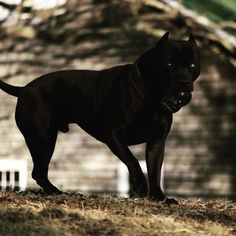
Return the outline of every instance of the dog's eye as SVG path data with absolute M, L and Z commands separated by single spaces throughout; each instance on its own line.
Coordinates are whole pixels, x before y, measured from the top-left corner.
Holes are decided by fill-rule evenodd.
M 195 68 L 196 65 L 193 63 L 189 66 L 192 68 Z

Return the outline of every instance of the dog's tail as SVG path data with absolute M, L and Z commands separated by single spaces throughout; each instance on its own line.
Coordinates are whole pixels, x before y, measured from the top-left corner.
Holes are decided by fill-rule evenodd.
M 21 87 L 10 85 L 6 83 L 1 80 L 0 81 L 0 88 L 7 93 L 13 96 L 18 97 L 20 94 L 23 88 L 24 87 Z

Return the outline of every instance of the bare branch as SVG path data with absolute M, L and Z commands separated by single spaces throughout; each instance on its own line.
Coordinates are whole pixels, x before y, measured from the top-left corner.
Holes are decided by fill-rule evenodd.
M 10 4 L 0 1 L 0 6 L 7 9 L 11 11 L 15 9 L 17 6 L 16 4 Z

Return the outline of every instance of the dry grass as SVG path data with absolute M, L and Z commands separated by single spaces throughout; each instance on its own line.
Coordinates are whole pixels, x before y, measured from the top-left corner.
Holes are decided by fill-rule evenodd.
M 180 200 L 180 204 L 176 206 L 167 206 L 166 204 L 153 202 L 146 199 L 137 200 L 133 199 L 127 199 L 104 195 L 93 195 L 65 194 L 58 196 L 45 196 L 30 192 L 26 192 L 18 194 L 7 192 L 0 192 L 0 234 L 5 236 L 10 235 L 35 235 L 40 236 L 61 235 L 100 235 L 104 236 L 121 235 L 172 235 L 190 236 L 201 235 L 217 235 L 221 236 L 236 235 L 236 204 L 234 203 L 222 200 L 209 201 L 191 200 Z

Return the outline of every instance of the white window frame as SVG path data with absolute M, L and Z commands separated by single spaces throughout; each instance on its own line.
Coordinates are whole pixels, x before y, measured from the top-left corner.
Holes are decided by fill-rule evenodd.
M 26 160 L 10 160 L 2 159 L 1 161 L 0 159 L 0 164 L 1 180 L 0 185 L 2 190 L 7 189 L 8 187 L 11 189 L 13 189 L 18 186 L 20 191 L 24 191 L 26 189 L 27 183 L 27 164 Z M 15 172 L 18 172 L 19 174 L 19 181 L 15 182 Z M 8 183 L 7 179 L 7 172 L 11 173 L 10 174 L 10 179 Z

